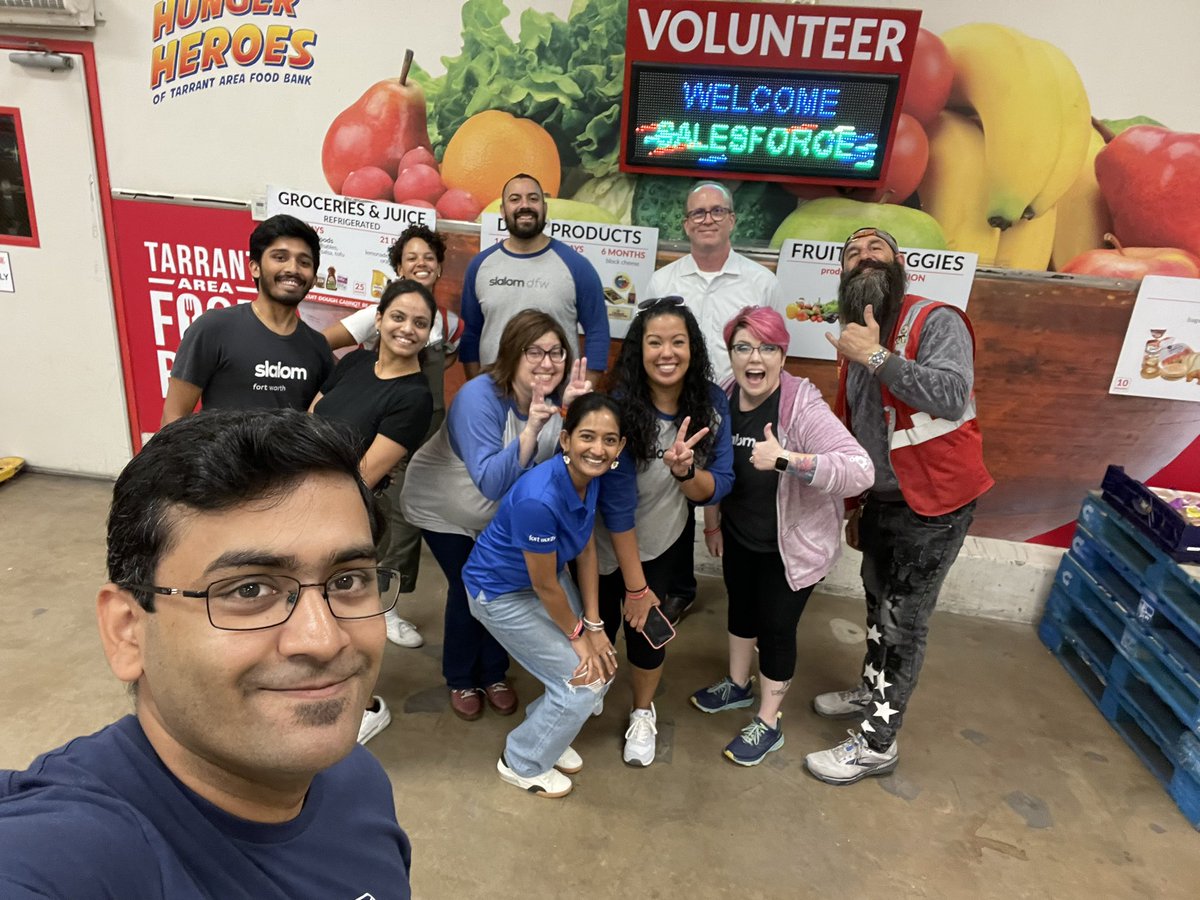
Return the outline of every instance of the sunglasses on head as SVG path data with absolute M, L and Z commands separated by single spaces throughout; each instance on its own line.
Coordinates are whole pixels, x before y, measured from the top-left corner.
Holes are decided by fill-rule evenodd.
M 638 303 L 638 311 L 645 311 L 653 308 L 664 307 L 675 307 L 684 305 L 686 301 L 684 297 L 677 295 L 669 295 L 663 297 L 653 298 L 649 298 Z

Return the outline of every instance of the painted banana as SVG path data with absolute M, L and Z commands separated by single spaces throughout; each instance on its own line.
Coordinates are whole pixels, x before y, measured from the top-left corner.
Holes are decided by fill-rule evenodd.
M 1058 207 L 1053 207 L 1043 215 L 1032 219 L 1020 219 L 1000 235 L 996 257 L 996 265 L 1007 268 L 1040 271 L 1044 272 L 1049 264 L 1054 238 Z
M 1047 54 L 1037 49 L 1030 39 L 1010 28 L 995 24 L 973 23 L 947 30 L 941 36 L 954 63 L 955 73 L 949 106 L 971 106 L 981 119 L 985 142 L 985 176 L 988 195 L 986 218 L 989 224 L 1003 229 L 1022 219 L 1027 208 L 1046 186 L 1059 157 L 1062 122 L 1062 108 L 1059 93 L 1051 88 L 1057 76 Z
M 1077 179 L 1084 158 L 1087 154 L 1092 129 L 1090 103 L 1077 70 L 1065 53 L 1056 46 L 1042 40 L 1031 40 L 1033 46 L 1045 55 L 1056 74 L 1053 88 L 1058 92 L 1062 116 L 1062 126 L 1058 158 L 1046 184 L 1030 204 L 1025 214 L 1029 218 L 1039 216 L 1055 205 Z
M 928 130 L 929 161 L 918 191 L 923 210 L 931 215 L 942 227 L 950 250 L 977 253 L 979 265 L 990 266 L 994 263 L 1001 230 L 987 224 L 987 187 L 981 176 L 984 166 L 985 149 L 983 132 L 975 121 L 959 113 L 944 109 Z
M 1056 205 L 1058 215 L 1051 259 L 1054 268 L 1060 271 L 1070 261 L 1083 252 L 1105 247 L 1104 235 L 1112 230 L 1111 214 L 1103 197 L 1095 174 L 1094 159 L 1105 146 L 1103 137 L 1092 128 L 1089 147 L 1077 179 Z

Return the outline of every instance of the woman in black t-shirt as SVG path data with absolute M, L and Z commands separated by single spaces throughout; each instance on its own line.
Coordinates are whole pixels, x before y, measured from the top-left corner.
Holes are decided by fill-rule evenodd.
M 428 339 L 437 309 L 430 291 L 417 281 L 402 279 L 391 282 L 382 295 L 375 322 L 381 336 L 376 350 L 359 349 L 344 356 L 311 405 L 310 412 L 347 424 L 361 454 L 360 470 L 366 485 L 380 495 L 390 472 L 419 444 L 429 426 L 432 413 L 432 398 L 429 384 L 421 371 L 420 354 Z

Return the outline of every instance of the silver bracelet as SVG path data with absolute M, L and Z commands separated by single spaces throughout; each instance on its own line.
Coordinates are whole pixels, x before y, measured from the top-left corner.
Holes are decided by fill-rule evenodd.
M 584 617 L 582 620 L 586 630 L 595 632 L 604 631 L 604 622 L 602 621 L 593 622 Z

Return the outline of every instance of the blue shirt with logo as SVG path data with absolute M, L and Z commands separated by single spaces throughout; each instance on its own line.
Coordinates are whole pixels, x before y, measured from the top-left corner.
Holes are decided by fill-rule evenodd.
M 562 457 L 558 454 L 523 475 L 504 498 L 494 518 L 477 540 L 462 574 L 467 590 L 472 597 L 482 592 L 486 602 L 505 594 L 532 589 L 532 583 L 523 553 L 557 554 L 556 568 L 559 572 L 585 548 L 593 530 L 599 486 L 598 479 L 591 480 L 581 500 Z

